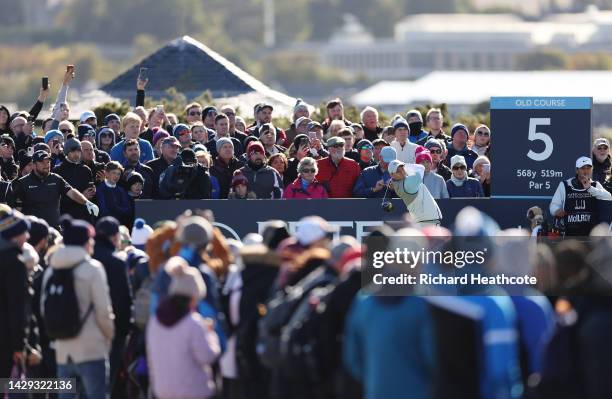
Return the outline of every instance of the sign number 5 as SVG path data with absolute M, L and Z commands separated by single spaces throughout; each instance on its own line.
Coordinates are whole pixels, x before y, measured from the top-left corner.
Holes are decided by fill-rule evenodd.
M 552 123 L 550 118 L 530 118 L 529 125 L 529 132 L 528 137 L 529 141 L 537 141 L 535 140 L 543 141 L 545 145 L 544 151 L 537 153 L 530 149 L 526 156 L 535 161 L 544 161 L 549 158 L 552 154 L 553 150 L 553 142 L 550 136 L 544 133 L 538 132 L 536 130 L 538 125 L 543 126 L 548 126 Z

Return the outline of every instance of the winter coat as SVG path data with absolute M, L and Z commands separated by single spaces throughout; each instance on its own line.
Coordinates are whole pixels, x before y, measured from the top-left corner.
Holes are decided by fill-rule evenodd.
M 299 177 L 284 189 L 283 198 L 288 199 L 325 199 L 329 197 L 327 191 L 323 185 L 319 183 L 316 179 L 308 186 L 307 190 L 302 189 L 301 178 Z
M 326 187 L 330 198 L 353 198 L 353 188 L 361 172 L 359 165 L 354 161 L 344 157 L 336 167 L 329 156 L 318 161 L 317 162 L 319 172 L 316 177 L 318 181 Z
M 461 197 L 467 198 L 468 197 L 484 197 L 484 194 L 482 186 L 478 180 L 470 177 L 467 177 L 462 186 L 456 186 L 450 178 L 446 183 L 447 188 L 448 192 L 450 198 Z
M 252 190 L 256 195 L 258 199 L 277 199 L 282 197 L 283 184 L 282 179 L 276 170 L 269 166 L 265 165 L 255 171 L 249 163 L 240 169 L 240 170 L 248 180 L 249 184 L 249 190 Z
M 194 165 L 185 165 L 177 162 L 168 168 L 160 182 L 159 193 L 160 198 L 167 199 L 173 199 L 177 198 L 184 199 L 210 199 L 212 191 L 210 176 L 205 168 L 198 164 Z M 183 177 L 179 175 L 181 168 L 188 168 L 189 174 Z
M 373 189 L 378 181 L 382 180 L 386 183 L 391 179 L 388 171 L 383 172 L 379 165 L 375 165 L 367 168 L 362 171 L 354 187 L 353 192 L 354 197 L 359 198 L 383 198 L 385 193 L 385 189 L 374 192 Z M 387 197 L 398 197 L 391 191 L 387 192 Z
M 471 170 L 474 162 L 478 156 L 478 154 L 467 147 L 467 144 L 462 150 L 458 151 L 453 147 L 452 143 L 447 145 L 447 153 L 445 161 L 446 165 L 450 167 L 451 165 L 449 164 L 452 157 L 456 155 L 460 155 L 464 157 L 467 165 L 467 170 Z
M 73 338 L 55 341 L 56 357 L 58 364 L 68 364 L 68 357 L 75 363 L 107 359 L 114 334 L 114 315 L 105 270 L 99 262 L 91 258 L 84 248 L 79 246 L 65 246 L 58 249 L 50 256 L 49 265 L 43 277 L 43 296 L 41 303 L 45 301 L 44 294 L 46 285 L 54 269 L 66 269 L 77 265 L 73 270 L 75 289 L 80 311 L 81 318 L 85 317 L 89 308 L 93 305 L 93 309 L 87 317 L 78 336 Z M 41 311 L 44 318 L 44 309 L 41 305 Z
M 607 176 L 611 169 L 611 163 L 612 165 L 610 154 L 603 162 L 599 162 L 593 154 L 592 158 L 593 168 L 593 175 L 592 179 L 601 183 L 602 185 L 605 181 Z
M 129 217 L 130 217 L 132 208 L 130 202 L 127 192 L 121 186 L 111 187 L 104 181 L 97 186 L 96 197 L 99 208 L 99 217 L 110 216 L 117 218 L 120 223 L 126 225 L 130 224 Z
M 220 199 L 227 199 L 229 194 L 233 173 L 245 165 L 236 158 L 234 158 L 228 163 L 223 162 L 218 156 L 214 161 L 210 169 L 210 175 L 216 177 L 219 183 L 220 187 Z
M 0 238 L 0 273 L 0 378 L 9 378 L 13 362 L 12 359 L 13 353 L 24 349 L 28 319 L 26 312 L 27 303 L 30 299 L 28 289 L 28 278 L 26 266 L 20 259 L 21 249 L 12 243 Z
M 120 257 L 115 254 L 115 249 L 112 243 L 106 238 L 97 238 L 95 244 L 93 258 L 101 263 L 104 267 L 107 278 L 112 305 L 115 316 L 114 324 L 116 337 L 123 337 L 127 335 L 130 329 L 131 324 L 132 302 L 132 294 L 128 278 L 127 265 Z

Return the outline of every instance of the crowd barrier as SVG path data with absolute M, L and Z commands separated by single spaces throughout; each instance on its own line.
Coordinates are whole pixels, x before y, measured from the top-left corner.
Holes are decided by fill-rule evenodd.
M 340 227 L 341 234 L 349 234 L 359 239 L 365 235 L 369 229 L 385 222 L 392 224 L 400 222 L 406 212 L 405 206 L 401 200 L 393 199 L 394 210 L 388 213 L 381 210 L 381 199 L 326 199 L 322 200 L 179 200 L 172 201 L 154 200 L 136 200 L 136 216 L 143 218 L 151 225 L 162 220 L 171 220 L 187 209 L 209 209 L 214 212 L 216 225 L 229 237 L 239 239 L 250 233 L 257 233 L 265 221 L 272 219 L 279 219 L 288 223 L 290 229 L 294 230 L 297 222 L 304 216 L 318 215 Z M 537 204 L 548 214 L 549 200 L 517 199 L 466 199 L 437 200 L 443 215 L 442 225 L 451 228 L 457 213 L 466 206 L 472 206 L 491 216 L 502 228 L 522 227 L 527 229 L 528 223 L 526 217 L 527 209 Z M 612 201 L 597 201 L 600 203 L 599 220 L 610 223 L 612 219 Z

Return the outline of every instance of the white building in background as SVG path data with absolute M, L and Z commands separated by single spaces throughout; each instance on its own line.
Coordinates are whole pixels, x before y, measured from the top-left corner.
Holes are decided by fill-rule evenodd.
M 373 106 L 388 114 L 402 112 L 411 107 L 427 104 L 447 104 L 449 112 L 454 116 L 464 113 L 470 113 L 474 106 L 488 100 L 494 96 L 519 97 L 523 96 L 564 97 L 593 97 L 594 106 L 592 115 L 593 127 L 612 126 L 612 71 L 585 71 L 479 72 L 434 72 L 414 81 L 382 81 L 352 96 L 348 101 L 359 108 Z
M 320 51 L 322 62 L 327 66 L 340 69 L 353 76 L 362 76 L 372 79 L 401 79 L 418 77 L 433 71 L 449 71 L 480 70 L 485 71 L 514 70 L 522 56 L 544 49 L 553 49 L 565 52 L 595 51 L 612 52 L 612 11 L 599 11 L 593 7 L 579 14 L 554 14 L 540 21 L 527 21 L 513 14 L 421 14 L 407 17 L 396 25 L 393 39 L 375 40 L 355 17 L 345 18 L 345 24 Z

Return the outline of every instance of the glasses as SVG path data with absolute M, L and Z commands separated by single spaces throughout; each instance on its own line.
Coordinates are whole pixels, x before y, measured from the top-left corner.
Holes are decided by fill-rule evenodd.
M 314 169 L 303 169 L 302 168 L 301 173 L 314 173 L 317 171 Z
M 465 170 L 466 168 L 466 166 L 462 165 L 460 166 L 454 166 L 453 165 L 452 170 Z
M 72 133 L 72 130 L 70 129 L 60 129 L 60 131 L 64 134 Z
M 440 149 L 435 150 L 431 149 L 429 150 L 431 154 L 441 154 L 442 152 L 442 150 Z
M 607 150 L 608 150 L 608 147 L 604 145 L 600 146 L 599 147 L 598 145 L 597 150 L 602 150 L 600 151 Z
M 479 135 L 488 137 L 490 134 L 489 132 L 485 131 L 477 131 L 476 134 Z
M 202 114 L 201 112 L 197 111 L 196 111 L 189 112 L 189 115 L 192 116 L 201 116 Z

